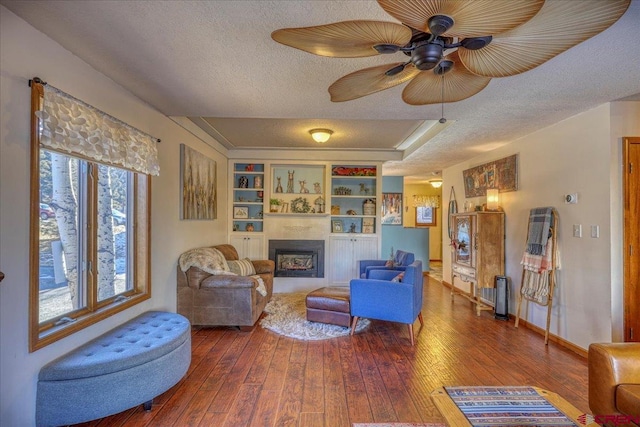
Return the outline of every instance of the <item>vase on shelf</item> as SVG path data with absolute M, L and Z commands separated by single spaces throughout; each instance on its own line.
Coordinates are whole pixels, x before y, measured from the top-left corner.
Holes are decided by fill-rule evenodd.
M 253 223 L 247 223 L 245 229 L 248 232 L 252 232 L 254 231 L 254 227 Z
M 248 178 L 245 176 L 241 176 L 239 179 L 239 188 L 248 188 Z

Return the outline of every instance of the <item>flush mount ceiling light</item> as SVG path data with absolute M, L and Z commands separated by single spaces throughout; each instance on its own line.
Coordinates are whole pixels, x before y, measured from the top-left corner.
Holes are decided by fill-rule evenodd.
M 429 182 L 432 186 L 432 187 L 436 188 L 440 188 L 443 184 L 443 183 L 442 179 L 433 179 L 435 180 L 430 180 Z
M 314 129 L 308 130 L 314 140 L 319 143 L 323 143 L 327 142 L 333 133 L 333 131 L 329 129 L 322 128 L 318 128 Z

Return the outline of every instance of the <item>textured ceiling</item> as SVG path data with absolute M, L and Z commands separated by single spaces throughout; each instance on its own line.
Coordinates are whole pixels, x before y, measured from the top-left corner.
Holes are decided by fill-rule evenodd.
M 401 101 L 401 86 L 352 101 L 337 103 L 330 102 L 327 87 L 337 79 L 359 69 L 404 59 L 402 55 L 349 59 L 319 57 L 278 44 L 271 39 L 270 33 L 279 28 L 319 25 L 343 20 L 362 19 L 393 21 L 374 1 L 331 1 L 307 0 L 289 1 L 12 1 L 0 0 L 2 4 L 97 69 L 168 116 L 191 117 L 224 145 L 240 148 L 273 147 L 316 149 L 306 130 L 315 127 L 329 127 L 335 131 L 334 137 L 321 149 L 359 149 L 393 151 L 417 130 L 427 128 L 423 122 L 434 123 L 441 117 L 441 106 L 409 106 Z M 485 90 L 466 100 L 445 105 L 444 114 L 449 122 L 429 140 L 421 139 L 401 160 L 385 162 L 383 170 L 386 175 L 425 176 L 603 103 L 640 94 L 640 0 L 634 0 L 626 14 L 609 29 L 531 71 L 512 77 L 493 79 Z

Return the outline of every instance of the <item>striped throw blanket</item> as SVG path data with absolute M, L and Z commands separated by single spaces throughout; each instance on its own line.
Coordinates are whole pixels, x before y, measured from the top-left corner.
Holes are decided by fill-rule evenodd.
M 550 226 L 553 226 L 553 207 L 531 208 L 529 219 L 529 228 L 527 242 L 527 248 L 526 252 L 532 255 L 545 255 L 545 248 L 549 235 Z

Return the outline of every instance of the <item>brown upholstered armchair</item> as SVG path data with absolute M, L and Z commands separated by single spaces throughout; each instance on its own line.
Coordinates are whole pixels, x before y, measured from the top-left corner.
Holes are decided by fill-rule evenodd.
M 622 415 L 630 416 L 637 425 L 640 420 L 640 343 L 594 343 L 589 346 L 588 360 L 589 378 L 589 406 L 593 414 L 597 416 L 596 421 L 603 416 Z
M 272 260 L 251 260 L 255 272 L 262 280 L 266 295 L 262 295 L 258 290 L 259 283 L 257 279 L 251 276 L 211 274 L 192 266 L 184 273 L 179 264 L 177 268 L 177 311 L 189 319 L 193 325 L 202 325 L 215 326 L 219 325 L 238 326 L 242 328 L 252 328 L 262 313 L 266 304 L 271 299 L 273 288 L 274 264 Z M 240 258 L 234 246 L 227 244 L 212 246 L 222 253 L 227 261 L 236 261 Z

